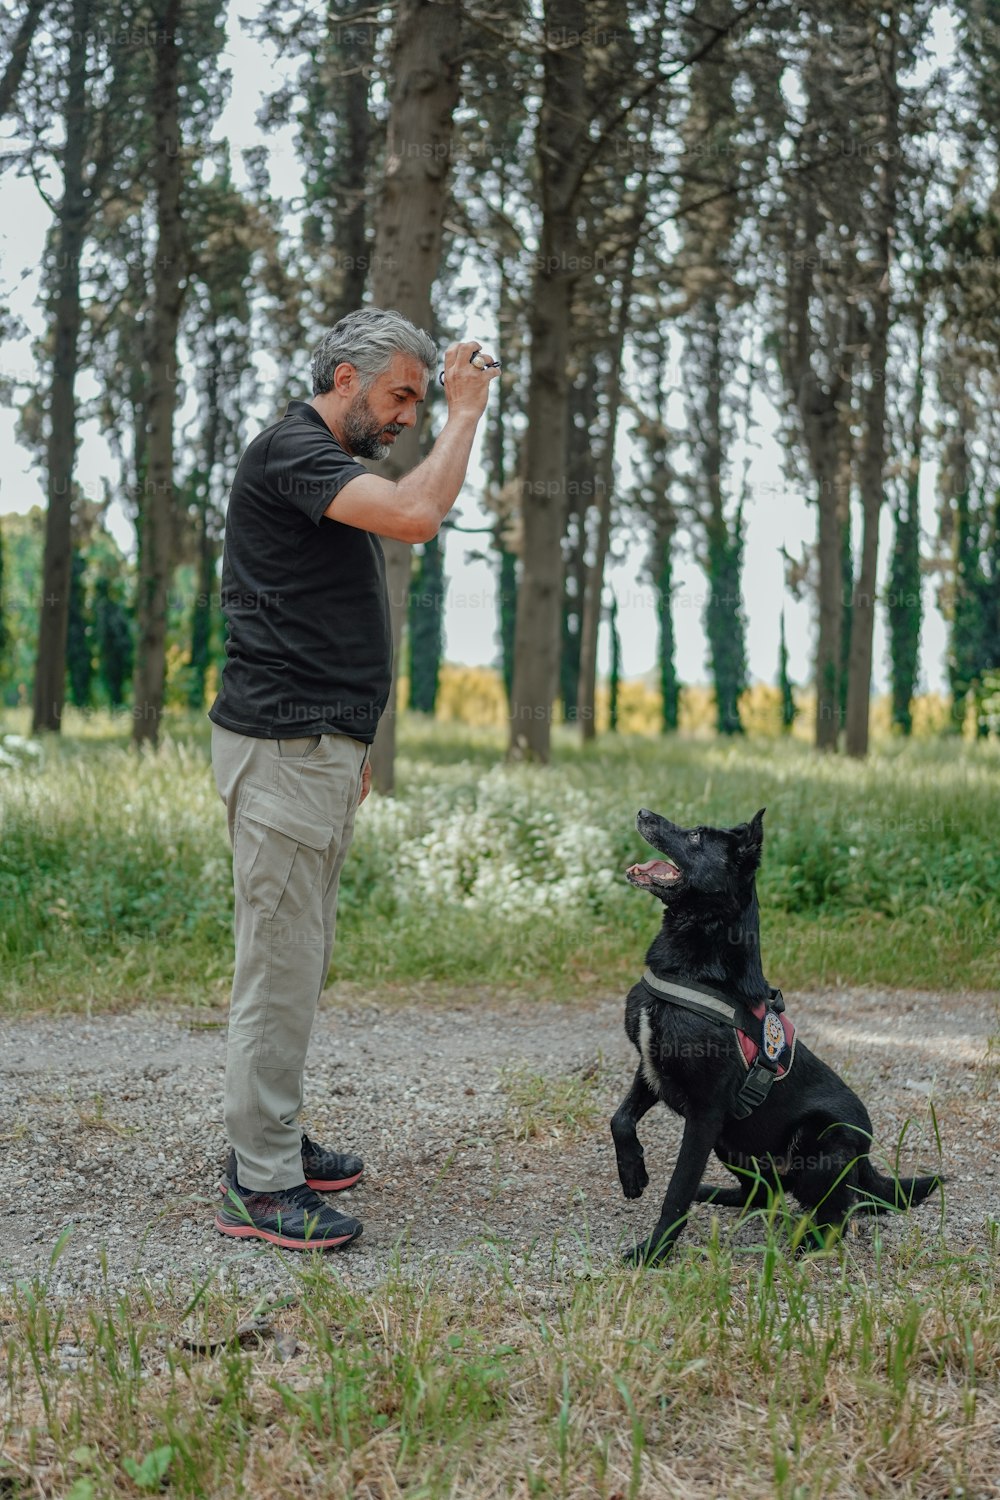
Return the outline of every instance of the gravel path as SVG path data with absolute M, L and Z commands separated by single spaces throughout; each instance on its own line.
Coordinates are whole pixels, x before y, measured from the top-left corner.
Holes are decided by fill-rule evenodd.
M 509 1257 L 515 1281 L 548 1271 L 554 1255 L 567 1275 L 607 1263 L 651 1226 L 680 1142 L 679 1122 L 660 1108 L 640 1128 L 652 1182 L 643 1201 L 627 1204 L 620 1194 L 607 1122 L 631 1078 L 636 1059 L 622 1031 L 623 997 L 570 1005 L 506 1002 L 493 993 L 429 994 L 376 1004 L 336 988 L 327 993 L 313 1033 L 306 1123 L 320 1141 L 364 1154 L 367 1174 L 342 1200 L 366 1225 L 360 1242 L 328 1260 L 334 1272 L 358 1288 L 380 1281 L 396 1255 L 416 1272 L 432 1264 L 458 1278 L 493 1253 Z M 159 1009 L 117 1016 L 0 1022 L 0 1083 L 3 1100 L 0 1239 L 0 1293 L 20 1279 L 47 1275 L 52 1293 L 73 1298 L 99 1292 L 104 1256 L 111 1290 L 170 1284 L 185 1291 L 212 1272 L 239 1296 L 281 1290 L 291 1278 L 282 1256 L 259 1244 L 224 1240 L 211 1228 L 218 1175 L 225 1153 L 221 1117 L 225 1017 L 212 1023 Z M 909 1120 L 901 1170 L 931 1169 L 937 1158 L 929 1104 L 933 1100 L 942 1137 L 947 1186 L 945 1234 L 956 1251 L 984 1245 L 987 1219 L 1000 1217 L 1000 1175 L 996 1161 L 1000 1075 L 987 1041 L 999 1028 L 992 996 L 828 990 L 788 998 L 802 1039 L 841 1072 L 866 1102 L 882 1147 L 890 1154 Z M 571 1077 L 595 1105 L 594 1123 L 571 1127 L 511 1104 L 510 1069 L 555 1080 Z M 887 1241 L 937 1227 L 936 1198 L 911 1217 L 890 1220 Z M 696 1208 L 684 1244 L 705 1238 L 714 1210 Z M 70 1225 L 69 1240 L 50 1272 L 52 1246 Z M 719 1210 L 724 1233 L 736 1222 L 733 1211 Z M 756 1236 L 749 1224 L 736 1232 L 749 1244 Z

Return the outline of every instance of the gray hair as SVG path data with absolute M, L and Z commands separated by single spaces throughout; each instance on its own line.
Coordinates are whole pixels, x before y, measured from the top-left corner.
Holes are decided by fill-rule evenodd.
M 347 315 L 325 334 L 313 352 L 311 364 L 313 395 L 323 394 L 332 390 L 335 370 L 339 364 L 349 363 L 359 371 L 363 393 L 370 389 L 375 378 L 388 368 L 395 354 L 402 353 L 416 357 L 430 372 L 437 363 L 437 349 L 428 334 L 415 326 L 398 311 L 366 307 Z

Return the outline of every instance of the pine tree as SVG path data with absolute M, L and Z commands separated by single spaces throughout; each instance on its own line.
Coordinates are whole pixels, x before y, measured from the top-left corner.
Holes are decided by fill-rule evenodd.
M 86 589 L 86 559 L 78 548 L 73 551 L 68 620 L 66 659 L 70 701 L 78 708 L 90 707 L 93 675 L 92 631 Z
M 130 613 L 123 600 L 120 580 L 102 571 L 95 580 L 93 610 L 98 675 L 111 709 L 120 709 L 125 703 L 134 663 L 134 640 Z
M 433 716 L 436 707 L 443 650 L 443 607 L 446 589 L 443 565 L 444 549 L 439 536 L 424 544 L 417 558 L 410 589 L 408 618 L 410 655 L 410 675 L 409 708 Z
M 794 686 L 789 675 L 788 654 L 786 642 L 785 619 L 785 612 L 782 608 L 780 619 L 779 665 L 778 680 L 781 696 L 781 716 L 782 728 L 785 733 L 791 730 L 798 711 L 794 697 Z
M 7 622 L 5 564 L 3 527 L 0 523 L 0 686 L 4 685 L 8 672 L 8 650 L 10 643 L 10 637 Z
M 609 728 L 611 732 L 617 732 L 619 720 L 619 702 L 622 667 L 621 637 L 618 622 L 618 604 L 616 595 L 612 592 L 609 616 L 611 647 L 609 682 Z

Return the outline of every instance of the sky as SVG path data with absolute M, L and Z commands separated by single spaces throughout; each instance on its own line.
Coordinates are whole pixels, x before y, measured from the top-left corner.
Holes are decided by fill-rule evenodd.
M 753 680 L 776 681 L 781 607 L 785 609 L 790 674 L 795 682 L 809 681 L 815 642 L 814 606 L 810 598 L 796 601 L 784 590 L 783 548 L 797 558 L 815 537 L 816 513 L 802 490 L 785 479 L 776 412 L 762 392 L 754 400 L 748 474 L 743 585 L 750 675 Z M 262 138 L 254 120 L 264 92 L 274 90 L 286 71 L 240 30 L 238 17 L 248 6 L 233 0 L 225 63 L 233 72 L 232 96 L 213 134 L 228 137 L 238 166 L 241 151 L 266 141 L 271 152 L 272 183 L 283 198 L 291 197 L 298 172 L 289 130 Z M 446 545 L 447 597 L 445 655 L 449 662 L 490 666 L 498 661 L 495 572 L 489 562 L 469 560 L 482 538 L 448 531 Z M 37 269 L 42 253 L 49 214 L 32 182 L 6 173 L 0 180 L 0 296 L 37 336 L 41 329 Z M 641 537 L 623 536 L 616 542 L 606 581 L 618 600 L 624 677 L 635 677 L 655 672 L 657 653 L 656 601 L 646 575 L 647 544 Z M 683 683 L 709 681 L 703 618 L 706 585 L 704 574 L 690 555 L 681 555 L 675 568 L 674 621 L 677 671 Z M 45 503 L 43 476 L 17 438 L 15 412 L 0 407 L 0 513 L 21 512 Z M 925 579 L 920 690 L 946 691 L 946 627 L 934 603 L 934 583 Z M 95 423 L 82 428 L 77 477 L 87 494 L 101 496 L 104 476 L 115 476 L 115 463 Z M 479 458 L 482 428 L 466 484 L 453 514 L 463 527 L 485 525 L 487 517 L 479 502 L 485 481 Z M 38 379 L 29 339 L 6 342 L 0 350 L 0 378 L 32 383 Z M 502 355 L 488 304 L 471 302 L 466 333 Z M 876 616 L 872 685 L 877 692 L 888 688 L 887 644 L 882 610 Z M 926 533 L 935 531 L 934 464 L 926 464 L 921 486 L 921 519 Z M 134 551 L 134 531 L 124 514 L 113 505 L 107 520 L 125 551 Z M 880 534 L 880 580 L 884 581 L 892 542 L 891 517 L 885 507 Z M 256 411 L 248 412 L 247 437 L 271 420 L 272 403 L 265 395 Z M 620 476 L 627 481 L 630 468 L 629 443 L 622 430 L 617 449 Z M 606 672 L 610 646 L 606 627 L 600 632 L 599 669 Z M 742 474 L 743 451 L 736 450 L 733 476 Z M 302 350 L 303 381 L 308 379 L 309 350 Z M 85 377 L 77 389 L 86 398 L 89 384 Z

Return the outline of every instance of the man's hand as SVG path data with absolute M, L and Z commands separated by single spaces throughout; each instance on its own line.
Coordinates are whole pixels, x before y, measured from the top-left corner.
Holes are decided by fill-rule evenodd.
M 501 373 L 499 364 L 494 364 L 494 356 L 483 349 L 478 341 L 473 340 L 450 345 L 445 354 L 442 381 L 448 404 L 449 416 L 470 415 L 478 419 L 485 409 L 491 382 Z M 481 351 L 487 367 L 481 368 L 471 363 L 472 357 Z
M 361 780 L 361 789 L 358 801 L 359 806 L 365 800 L 369 793 L 371 788 L 372 772 L 370 759 L 366 758 L 362 771 Z

